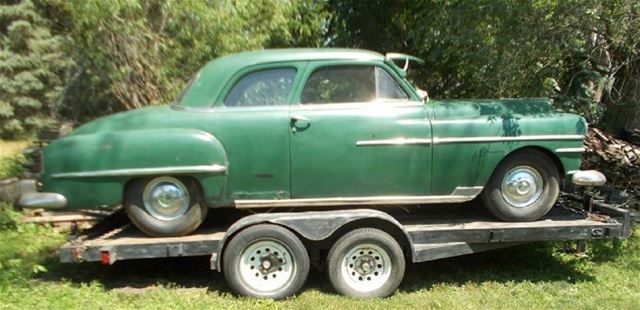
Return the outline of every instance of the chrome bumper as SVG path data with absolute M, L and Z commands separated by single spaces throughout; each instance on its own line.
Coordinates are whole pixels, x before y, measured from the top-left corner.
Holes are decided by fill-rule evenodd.
M 600 172 L 596 170 L 578 170 L 576 171 L 572 171 L 568 173 L 572 175 L 571 176 L 572 183 L 577 186 L 601 186 L 606 183 L 606 179 L 605 175 Z
M 66 207 L 67 203 L 67 199 L 63 195 L 56 193 L 45 193 L 37 191 L 36 182 L 35 180 L 21 180 L 19 185 L 20 191 L 20 197 L 18 201 L 18 205 L 25 208 L 34 208 L 57 209 Z

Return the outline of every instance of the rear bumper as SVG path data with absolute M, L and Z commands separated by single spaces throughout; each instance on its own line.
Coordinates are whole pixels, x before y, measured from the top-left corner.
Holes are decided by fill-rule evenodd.
M 19 185 L 20 191 L 20 197 L 18 200 L 18 205 L 25 208 L 34 208 L 57 209 L 63 208 L 67 206 L 67 198 L 61 194 L 55 193 L 37 192 L 36 180 L 21 180 Z
M 600 172 L 596 170 L 575 170 L 568 173 L 571 177 L 572 183 L 577 186 L 601 186 L 606 183 L 606 179 L 605 175 Z

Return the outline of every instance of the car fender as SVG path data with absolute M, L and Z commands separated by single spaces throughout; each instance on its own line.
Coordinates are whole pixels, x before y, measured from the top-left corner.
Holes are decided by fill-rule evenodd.
M 203 190 L 207 203 L 222 202 L 228 166 L 228 159 L 223 145 L 212 135 L 203 131 L 192 129 L 147 129 L 143 130 L 127 130 L 76 135 L 72 135 L 52 142 L 45 150 L 44 155 L 47 160 L 43 173 L 44 191 L 58 193 L 68 198 L 70 208 L 91 206 L 98 202 L 109 205 L 115 205 L 122 202 L 124 186 L 132 179 L 160 175 L 177 175 L 193 177 L 198 180 Z M 100 188 L 99 193 L 90 188 Z

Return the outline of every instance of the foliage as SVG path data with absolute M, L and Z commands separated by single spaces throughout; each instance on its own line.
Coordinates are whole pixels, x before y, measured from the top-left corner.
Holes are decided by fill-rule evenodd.
M 70 63 L 69 59 L 62 51 L 63 46 L 68 43 L 65 37 L 53 34 L 50 30 L 50 21 L 40 15 L 32 1 L 26 0 L 16 4 L 0 4 L 0 138 L 12 138 L 21 137 L 51 124 L 53 120 L 59 101 L 60 94 L 63 89 L 65 72 Z
M 330 6 L 334 15 L 329 24 L 329 44 L 336 46 L 348 46 L 387 51 L 404 51 L 426 59 L 426 64 L 414 72 L 412 77 L 422 87 L 429 90 L 432 97 L 450 98 L 461 97 L 555 97 L 558 108 L 579 113 L 598 123 L 607 107 L 622 104 L 633 105 L 631 110 L 637 110 L 637 104 L 640 100 L 639 86 L 640 44 L 640 3 L 633 0 L 600 1 L 596 0 L 544 0 L 528 1 L 506 0 L 499 1 L 489 0 L 470 1 L 453 0 L 409 1 L 376 0 L 367 2 L 352 0 L 331 0 Z
M 169 103 L 193 73 L 206 62 L 222 54 L 267 47 L 320 46 L 323 15 L 323 7 L 310 0 L 279 1 L 275 0 L 243 1 L 198 1 L 122 0 L 112 1 L 90 0 L 77 0 L 66 5 L 65 9 L 73 21 L 69 31 L 75 45 L 71 52 L 76 65 L 73 69 L 72 79 L 68 82 L 69 92 L 65 95 L 63 114 L 70 119 L 83 121 L 96 116 L 153 104 Z
M 25 157 L 21 154 L 15 154 L 11 155 L 5 156 L 0 156 L 0 180 L 6 178 L 17 177 L 21 174 L 23 169 L 22 164 L 26 161 Z

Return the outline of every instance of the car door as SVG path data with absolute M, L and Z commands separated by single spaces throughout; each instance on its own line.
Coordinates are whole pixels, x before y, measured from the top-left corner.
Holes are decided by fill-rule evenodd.
M 229 163 L 226 190 L 232 200 L 252 199 L 285 199 L 290 198 L 289 120 L 288 111 L 297 78 L 304 67 L 305 63 L 279 63 L 249 67 L 235 76 L 223 92 L 222 104 L 209 113 L 208 122 L 209 130 L 224 146 Z
M 290 109 L 291 129 L 291 198 L 374 197 L 370 202 L 375 203 L 375 197 L 390 196 L 419 196 L 428 195 L 430 178 L 431 152 L 431 131 L 426 109 L 421 101 L 409 94 L 408 86 L 399 79 L 395 72 L 381 62 L 309 62 L 301 85 Z

